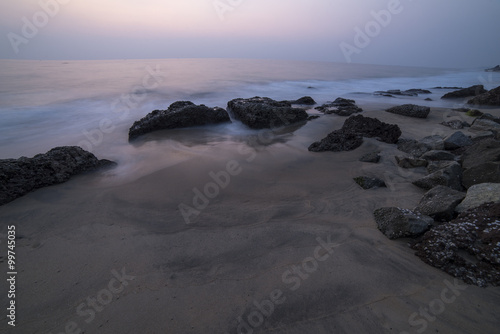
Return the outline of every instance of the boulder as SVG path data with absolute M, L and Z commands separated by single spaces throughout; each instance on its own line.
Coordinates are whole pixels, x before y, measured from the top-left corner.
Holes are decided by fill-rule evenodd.
M 363 142 L 362 135 L 358 133 L 348 132 L 341 130 L 337 130 L 332 132 L 320 141 L 314 143 L 309 146 L 308 150 L 313 152 L 334 151 L 332 152 L 350 151 L 355 149 L 362 145 Z
M 462 189 L 462 169 L 459 163 L 453 161 L 449 166 L 436 171 L 433 173 L 417 180 L 412 183 L 421 188 L 428 190 L 440 185 L 449 187 L 454 190 L 461 191 Z
M 457 191 L 445 186 L 436 186 L 427 192 L 420 201 L 415 210 L 423 214 L 431 217 L 437 221 L 448 221 L 453 219 L 455 208 L 462 202 L 466 195 L 465 193 Z
M 412 104 L 405 104 L 405 105 L 393 107 L 386 110 L 387 112 L 405 116 L 417 118 L 427 118 L 427 117 L 430 112 L 430 107 L 423 106 L 419 106 Z
M 464 121 L 458 120 L 453 120 L 451 121 L 445 122 L 441 122 L 440 124 L 451 128 L 454 129 L 462 129 L 466 127 L 468 127 L 472 126 L 468 123 Z
M 428 144 L 425 144 L 412 139 L 400 139 L 397 143 L 397 148 L 401 151 L 409 154 L 415 157 L 419 157 L 421 156 L 432 149 Z
M 496 162 L 489 162 L 477 165 L 465 170 L 463 173 L 463 178 L 462 182 L 465 188 L 469 188 L 474 185 L 478 184 L 487 183 L 500 183 L 500 163 Z
M 395 156 L 396 161 L 399 167 L 407 169 L 423 167 L 427 167 L 429 161 L 422 159 L 410 157 L 407 157 Z
M 500 124 L 495 121 L 491 119 L 481 118 L 477 118 L 473 123 L 470 129 L 469 130 L 473 132 L 492 131 L 500 131 Z M 481 116 L 482 117 L 485 115 Z
M 129 140 L 132 140 L 140 136 L 154 131 L 161 130 L 190 127 L 230 122 L 229 116 L 225 110 L 219 107 L 211 108 L 204 105 L 197 105 L 188 101 L 179 101 L 170 105 L 167 110 L 155 110 L 140 120 L 135 122 L 129 130 Z
M 465 199 L 456 207 L 455 211 L 459 212 L 463 212 L 471 209 L 476 208 L 486 203 L 491 202 L 500 202 L 500 183 L 484 183 L 471 186 L 467 191 Z
M 467 136 L 460 131 L 458 131 L 448 136 L 444 139 L 444 148 L 447 150 L 453 150 L 458 149 L 464 147 L 473 145 L 473 141 Z
M 347 99 L 341 98 L 337 98 L 334 102 L 323 105 L 314 109 L 316 109 L 327 114 L 332 114 L 332 113 L 336 114 L 340 116 L 351 116 L 352 114 L 364 111 L 356 105 L 354 100 Z
M 469 109 L 466 111 L 466 115 L 470 117 L 478 117 L 483 115 L 484 114 L 480 111 L 476 109 Z
M 475 85 L 470 87 L 458 90 L 446 94 L 441 98 L 444 99 L 464 98 L 472 96 L 477 96 L 486 93 L 487 91 L 485 90 L 483 85 Z
M 431 150 L 442 150 L 445 148 L 444 143 L 444 141 L 442 137 L 438 135 L 434 135 L 430 136 L 427 136 L 418 141 L 421 143 L 428 146 Z
M 447 151 L 439 150 L 432 150 L 425 153 L 421 156 L 421 159 L 423 159 L 431 161 L 440 161 L 447 160 L 451 161 L 455 160 L 456 156 L 453 154 Z
M 288 125 L 299 122 L 306 121 L 308 118 L 308 114 L 302 109 L 292 108 L 290 102 L 284 101 L 276 101 L 266 97 L 253 97 L 255 98 L 243 99 L 241 98 L 232 100 L 228 102 L 228 111 L 230 111 L 236 120 L 240 121 L 244 124 L 253 129 L 273 128 Z
M 96 170 L 103 167 L 109 167 L 117 164 L 108 160 L 100 160 L 91 153 L 86 151 L 79 147 L 71 146 L 65 147 L 56 147 L 44 154 L 38 154 L 32 158 L 22 157 L 18 159 L 4 159 L 0 160 L 0 205 L 5 204 L 34 190 L 44 187 L 68 181 L 71 177 L 84 172 Z
M 317 104 L 315 100 L 311 97 L 310 96 L 306 96 L 297 100 L 289 101 L 290 104 L 303 105 L 313 105 Z
M 462 166 L 467 169 L 479 165 L 489 162 L 500 162 L 500 141 L 494 139 L 488 138 L 481 141 L 467 148 L 465 152 L 462 155 Z
M 373 178 L 364 176 L 360 176 L 353 179 L 356 183 L 364 189 L 366 190 L 374 188 L 386 187 L 386 185 L 384 181 L 377 178 Z
M 394 239 L 406 237 L 414 237 L 420 235 L 429 229 L 429 228 L 434 222 L 432 218 L 412 211 L 407 209 L 403 209 L 395 207 L 389 207 L 385 208 L 381 208 L 374 211 L 374 216 L 379 230 L 390 239 Z
M 454 220 L 436 227 L 425 233 L 421 239 L 412 245 L 417 255 L 426 263 L 440 269 L 453 276 L 462 279 L 467 283 L 484 287 L 488 285 L 499 286 L 500 282 L 500 203 L 490 203 L 462 213 Z
M 498 87 L 473 98 L 468 101 L 467 103 L 471 105 L 485 105 L 500 106 L 500 86 Z
M 428 162 L 427 171 L 430 175 L 431 174 L 437 171 L 448 167 L 455 163 L 455 161 L 451 161 L 447 160 L 449 161 L 430 161 Z
M 383 142 L 392 144 L 396 143 L 401 135 L 401 131 L 398 125 L 385 123 L 375 118 L 365 117 L 361 115 L 355 115 L 357 116 L 352 116 L 346 120 L 342 128 L 345 131 L 358 133 L 365 137 L 372 138 L 376 138 Z
M 500 65 L 496 65 L 498 66 L 484 70 L 487 72 L 500 72 Z
M 363 155 L 359 160 L 359 161 L 363 162 L 372 163 L 377 163 L 380 161 L 381 157 L 379 154 L 379 152 L 374 152 Z

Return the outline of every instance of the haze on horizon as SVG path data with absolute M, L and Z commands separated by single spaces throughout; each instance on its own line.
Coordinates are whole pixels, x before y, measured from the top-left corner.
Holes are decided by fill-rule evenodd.
M 497 34 L 500 29 L 500 1 L 495 0 L 235 0 L 21 0 L 0 2 L 0 59 L 53 59 L 57 60 L 193 58 L 249 58 L 305 60 L 415 66 L 476 68 L 500 65 L 500 41 Z

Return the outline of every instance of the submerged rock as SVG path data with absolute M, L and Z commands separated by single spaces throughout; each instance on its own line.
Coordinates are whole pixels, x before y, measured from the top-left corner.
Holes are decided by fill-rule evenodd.
M 462 202 L 466 195 L 464 192 L 457 191 L 445 186 L 436 186 L 427 192 L 420 201 L 415 210 L 431 217 L 438 221 L 448 221 L 452 219 L 454 214 L 455 208 Z
M 73 146 L 67 146 L 65 147 L 56 147 L 44 154 L 39 154 L 31 158 L 22 157 L 18 159 L 4 159 L 0 160 L 0 205 L 5 204 L 34 190 L 44 187 L 68 181 L 71 177 L 84 172 L 91 171 L 104 167 L 109 167 L 117 164 L 106 159 L 100 160 L 91 153 L 86 151 L 79 147 Z
M 356 105 L 354 100 L 347 99 L 341 98 L 337 98 L 334 102 L 323 105 L 314 109 L 316 109 L 327 114 L 332 114 L 332 113 L 336 114 L 340 116 L 351 116 L 352 114 L 361 112 L 364 110 Z
M 486 93 L 487 91 L 485 90 L 483 85 L 475 85 L 473 86 L 455 91 L 446 94 L 441 98 L 444 99 L 463 98 L 473 96 L 477 96 Z
M 180 128 L 230 122 L 229 116 L 225 110 L 217 107 L 211 108 L 204 105 L 197 105 L 188 101 L 179 101 L 170 105 L 167 110 L 155 110 L 140 120 L 135 122 L 129 130 L 129 140 L 132 140 L 144 134 L 155 131 L 160 130 Z
M 389 207 L 387 208 L 381 208 L 374 211 L 374 216 L 379 230 L 390 239 L 394 239 L 406 237 L 414 237 L 422 234 L 427 231 L 434 221 L 432 218 L 410 210 L 393 207 Z
M 306 121 L 308 118 L 308 114 L 302 109 L 291 107 L 291 103 L 286 101 L 276 101 L 266 97 L 253 97 L 255 98 L 243 99 L 241 98 L 232 100 L 228 102 L 228 109 L 233 115 L 235 119 L 239 120 L 244 124 L 253 129 L 273 128 L 288 125 L 299 122 Z
M 386 186 L 385 182 L 377 178 L 373 178 L 364 176 L 360 176 L 353 179 L 356 183 L 364 189 L 366 190 L 375 188 L 386 187 Z
M 386 110 L 387 112 L 405 116 L 417 118 L 427 118 L 427 117 L 430 112 L 430 107 L 414 105 L 415 104 L 406 104 L 404 105 L 398 106 L 390 108 Z
M 462 213 L 454 220 L 434 228 L 423 235 L 422 239 L 411 246 L 416 251 L 416 255 L 426 263 L 442 270 L 455 277 L 462 279 L 467 283 L 484 287 L 488 285 L 500 286 L 500 203 L 489 203 Z

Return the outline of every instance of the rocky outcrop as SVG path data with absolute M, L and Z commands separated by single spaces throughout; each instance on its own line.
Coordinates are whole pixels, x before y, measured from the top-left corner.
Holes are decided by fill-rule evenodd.
M 455 277 L 462 279 L 467 283 L 484 287 L 488 285 L 500 286 L 500 203 L 489 203 L 462 213 L 454 220 L 434 228 L 424 234 L 421 240 L 413 244 L 412 248 L 416 250 L 416 255 L 428 264 L 440 269 Z
M 0 205 L 5 204 L 34 190 L 44 187 L 68 181 L 71 177 L 84 172 L 91 171 L 104 167 L 114 166 L 116 164 L 108 160 L 99 160 L 91 153 L 86 151 L 79 147 L 71 146 L 65 147 L 57 147 L 44 154 L 38 154 L 32 158 L 22 157 L 18 159 L 4 159 L 0 160 Z
M 430 108 L 425 106 L 420 106 L 412 104 L 407 104 L 403 105 L 390 108 L 386 110 L 387 112 L 405 116 L 417 118 L 427 118 L 427 117 L 430 112 Z
M 414 237 L 420 235 L 429 229 L 432 223 L 434 222 L 432 218 L 410 210 L 393 207 L 386 208 L 381 208 L 374 211 L 374 216 L 379 230 L 390 239 L 394 239 L 406 237 Z
M 498 65 L 492 68 L 488 69 L 487 69 L 484 71 L 489 72 L 500 72 L 500 65 Z
M 244 124 L 253 129 L 274 128 L 308 120 L 308 114 L 302 109 L 291 107 L 291 103 L 287 101 L 276 101 L 266 97 L 254 97 L 247 99 L 235 99 L 228 102 L 228 111 L 230 111 L 236 120 L 240 121 Z
M 359 113 L 363 111 L 363 109 L 358 107 L 353 100 L 341 98 L 338 98 L 333 102 L 314 108 L 326 114 L 336 114 L 340 116 L 350 116 L 355 113 Z
M 310 96 L 306 96 L 297 100 L 287 101 L 291 104 L 302 105 L 313 105 L 317 104 L 315 100 L 311 97 Z
M 462 202 L 466 195 L 465 193 L 457 191 L 445 186 L 436 186 L 427 192 L 420 201 L 415 210 L 416 211 L 431 217 L 437 221 L 448 221 L 453 219 L 455 208 Z
M 470 87 L 458 90 L 446 94 L 441 98 L 443 99 L 447 99 L 464 98 L 473 96 L 477 96 L 486 93 L 487 91 L 485 90 L 483 85 L 475 85 Z
M 167 110 L 155 110 L 140 120 L 135 122 L 129 130 L 129 141 L 147 133 L 159 130 L 171 129 L 222 123 L 230 122 L 229 116 L 225 110 L 217 107 L 211 108 L 204 105 L 197 105 L 188 101 L 179 101 L 170 105 Z
M 463 212 L 470 209 L 476 208 L 485 203 L 492 202 L 500 202 L 500 184 L 496 183 L 484 183 L 475 185 L 469 188 L 467 192 L 466 197 L 463 202 L 462 202 L 454 209 L 458 212 Z
M 384 181 L 377 178 L 368 177 L 364 176 L 360 176 L 353 179 L 359 186 L 366 190 L 375 188 L 386 187 L 386 185 Z

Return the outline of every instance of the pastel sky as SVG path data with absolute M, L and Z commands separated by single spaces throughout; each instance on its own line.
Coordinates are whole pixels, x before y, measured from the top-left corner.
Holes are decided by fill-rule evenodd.
M 15 59 L 122 59 L 145 58 L 253 58 L 292 59 L 416 66 L 457 67 L 482 67 L 500 64 L 500 19 L 500 0 L 188 0 L 2 0 L 0 4 L 0 58 Z

